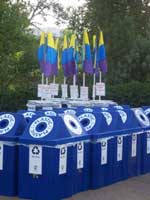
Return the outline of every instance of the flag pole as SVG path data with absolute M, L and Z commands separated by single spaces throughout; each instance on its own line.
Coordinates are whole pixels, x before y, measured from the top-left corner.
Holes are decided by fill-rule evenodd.
M 85 72 L 83 72 L 83 87 L 85 87 L 85 81 L 86 77 Z
M 42 73 L 41 78 L 41 84 L 44 84 L 44 73 Z
M 99 81 L 101 84 L 102 80 L 102 73 L 100 69 L 99 74 Z M 101 100 L 101 96 L 99 96 L 99 102 Z
M 56 81 L 56 76 L 54 74 L 53 78 L 53 82 L 55 85 Z
M 94 49 L 95 47 L 94 61 L 94 67 L 93 80 L 93 100 L 95 100 L 95 92 L 96 78 L 96 55 L 97 57 L 96 53 L 97 55 L 96 48 L 96 37 L 94 34 L 93 39 L 93 51 L 94 53 Z
M 46 85 L 48 85 L 48 77 L 46 77 Z

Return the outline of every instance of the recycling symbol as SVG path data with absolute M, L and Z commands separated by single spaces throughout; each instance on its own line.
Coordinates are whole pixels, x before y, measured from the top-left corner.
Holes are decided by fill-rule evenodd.
M 40 151 L 38 147 L 36 146 L 34 146 L 32 150 L 32 154 L 35 155 L 39 155 Z
M 82 149 L 82 144 L 80 142 L 78 145 L 78 150 L 81 151 Z
M 103 141 L 101 145 L 103 146 L 101 147 L 105 147 L 106 145 L 106 141 Z
M 64 146 L 61 150 L 61 155 L 64 155 L 66 152 L 66 150 Z
M 135 133 L 132 137 L 132 141 L 135 141 L 136 140 L 136 136 Z
M 118 144 L 121 144 L 122 142 L 122 138 L 120 137 L 118 137 Z

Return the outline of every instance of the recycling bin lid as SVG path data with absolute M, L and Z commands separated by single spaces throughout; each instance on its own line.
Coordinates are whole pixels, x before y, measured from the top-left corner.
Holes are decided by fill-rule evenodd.
M 32 117 L 33 119 L 33 116 L 37 114 L 37 112 L 25 110 L 20 110 L 16 113 L 18 113 L 22 114 L 28 124 L 31 119 Z
M 83 140 L 88 140 L 89 136 L 85 131 L 75 116 L 68 114 L 63 114 L 60 116 L 50 116 L 52 117 L 46 116 L 35 116 L 32 120 L 28 125 L 22 136 L 20 136 L 19 141 L 20 143 L 33 144 L 50 145 L 52 146 L 66 143 L 70 143 Z
M 15 141 L 17 140 L 19 135 L 22 133 L 26 126 L 26 122 L 24 118 L 21 114 L 15 113 L 6 113 L 2 112 L 4 113 L 0 113 L 0 140 L 3 141 Z

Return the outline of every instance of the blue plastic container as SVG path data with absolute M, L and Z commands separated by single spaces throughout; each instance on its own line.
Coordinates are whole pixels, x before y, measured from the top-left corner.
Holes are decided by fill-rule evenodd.
M 66 198 L 74 194 L 74 189 L 77 183 L 73 176 L 77 171 L 82 169 L 82 162 L 82 158 L 78 159 L 77 156 L 77 146 L 79 149 L 80 154 L 81 152 L 81 145 L 90 138 L 89 137 L 80 125 L 77 119 L 73 116 L 69 114 L 65 114 L 60 117 L 58 116 L 54 117 L 42 116 L 34 118 L 24 133 L 20 138 L 20 143 L 23 143 L 19 147 L 19 153 L 20 157 L 19 164 L 19 198 L 31 198 L 34 200 L 43 200 L 43 195 L 45 200 L 53 199 L 54 200 Z M 32 149 L 35 148 L 42 149 L 42 169 L 40 174 L 32 173 L 29 170 L 29 165 L 30 167 L 29 161 L 31 158 L 32 153 L 29 155 L 29 151 L 32 152 Z M 81 165 L 81 169 L 77 169 L 77 165 Z M 81 163 L 77 163 L 77 161 L 81 161 Z
M 24 128 L 26 124 L 22 115 L 10 113 L 1 113 L 0 116 L 0 195 L 7 196 L 16 196 L 17 194 L 17 178 L 18 180 L 17 171 L 17 163 L 18 161 L 17 146 L 16 144 L 18 136 L 22 133 Z

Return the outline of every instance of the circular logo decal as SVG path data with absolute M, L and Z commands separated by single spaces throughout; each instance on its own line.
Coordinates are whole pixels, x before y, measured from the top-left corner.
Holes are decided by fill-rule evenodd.
M 121 106 L 114 106 L 114 108 L 118 109 L 123 110 L 123 107 Z
M 33 112 L 26 112 L 24 113 L 23 114 L 24 118 L 31 118 L 35 115 L 37 115 Z
M 108 111 L 108 108 L 104 107 L 102 107 L 101 110 L 104 111 Z
M 84 110 L 83 108 L 84 112 L 93 112 L 93 109 L 89 108 L 84 108 Z
M 150 113 L 150 108 L 147 109 L 143 112 L 147 115 L 149 115 Z
M 145 114 L 141 109 L 135 109 L 134 112 L 136 117 L 141 125 L 141 126 L 145 126 L 146 127 L 150 126 L 150 122 L 148 118 Z
M 112 122 L 112 115 L 108 112 L 102 112 L 102 113 L 104 116 L 108 125 L 110 125 Z
M 69 110 L 65 110 L 64 113 L 66 114 L 70 114 L 75 115 L 76 113 L 76 111 L 71 109 L 67 109 Z
M 56 116 L 56 112 L 52 111 L 46 111 L 44 114 L 47 116 Z
M 127 120 L 127 115 L 124 111 L 120 110 L 117 110 L 117 111 L 119 114 L 121 118 L 123 123 L 125 123 Z
M 53 125 L 53 120 L 51 118 L 47 117 L 41 117 L 37 119 L 31 124 L 31 125 L 29 129 L 29 131 L 30 135 L 34 138 L 42 138 L 46 136 L 52 131 L 54 124 Z M 42 127 L 42 124 L 45 124 L 45 126 L 44 130 L 39 131 L 38 132 L 37 127 L 40 127 L 40 124 Z
M 68 114 L 64 115 L 64 122 L 68 129 L 73 133 L 77 135 L 81 135 L 82 133 L 82 128 L 77 120 L 72 116 Z
M 96 119 L 94 115 L 90 113 L 87 113 L 80 115 L 78 118 L 82 125 L 83 120 L 88 120 L 88 124 L 84 125 L 86 126 L 83 125 L 86 131 L 88 131 L 92 129 L 95 125 L 96 123 Z
M 0 115 L 0 123 L 2 126 L 4 121 L 4 127 L 1 127 L 0 125 L 0 135 L 6 134 L 7 133 L 14 127 L 15 123 L 15 117 L 11 114 L 4 114 Z

